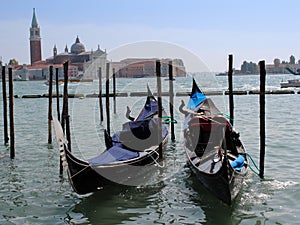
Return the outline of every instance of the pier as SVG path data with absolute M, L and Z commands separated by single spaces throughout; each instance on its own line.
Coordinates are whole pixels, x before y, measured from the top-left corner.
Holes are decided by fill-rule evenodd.
M 109 97 L 134 97 L 147 96 L 147 92 L 121 92 L 115 94 L 111 93 L 110 92 Z M 300 91 L 288 90 L 266 90 L 265 94 L 270 95 L 281 95 L 296 94 L 300 94 Z M 260 94 L 260 90 L 234 90 L 232 95 L 258 95 Z M 14 95 L 15 98 L 22 98 L 26 99 L 35 98 L 47 98 L 50 96 L 47 94 L 27 94 L 25 95 Z M 83 94 L 77 93 L 75 94 L 68 94 L 69 99 L 70 98 L 98 98 L 100 94 L 93 93 L 95 94 Z M 227 91 L 209 91 L 205 92 L 204 90 L 204 93 L 208 96 L 224 95 L 228 95 L 230 93 Z M 176 96 L 188 96 L 190 92 L 177 92 L 173 94 Z M 169 96 L 169 92 L 162 92 L 161 95 L 164 96 Z M 52 97 L 55 98 L 57 97 L 56 93 L 53 93 Z M 105 97 L 105 94 L 102 94 L 101 97 Z M 62 97 L 62 94 L 59 94 L 59 97 Z M 158 93 L 154 93 L 155 96 Z

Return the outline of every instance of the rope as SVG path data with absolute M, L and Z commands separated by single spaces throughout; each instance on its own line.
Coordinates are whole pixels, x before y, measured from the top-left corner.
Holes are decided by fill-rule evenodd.
M 219 112 L 214 114 L 217 115 L 221 115 L 228 119 L 228 120 L 232 120 L 230 119 L 234 120 L 234 119 L 229 117 L 231 116 L 225 113 Z
M 171 117 L 169 116 L 162 116 L 163 119 L 166 119 L 162 122 L 165 124 L 167 124 L 172 123 L 177 124 L 177 120 L 175 119 L 171 120 Z
M 257 165 L 251 155 L 247 152 L 241 152 L 238 154 L 243 154 L 248 156 L 253 164 L 257 171 L 254 170 L 251 166 L 250 164 L 249 167 L 251 170 L 253 172 L 257 175 L 259 176 L 259 171 L 260 171 Z
M 161 166 L 158 161 L 151 155 L 151 152 L 143 151 L 150 156 L 156 165 L 160 168 L 164 168 L 165 166 L 164 162 L 163 161 Z M 159 153 L 155 150 L 153 150 L 155 153 L 159 155 Z

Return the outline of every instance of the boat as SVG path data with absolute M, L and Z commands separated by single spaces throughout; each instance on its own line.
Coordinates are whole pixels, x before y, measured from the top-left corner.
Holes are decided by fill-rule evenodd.
M 200 183 L 214 195 L 224 202 L 230 205 L 237 196 L 242 186 L 243 180 L 247 173 L 248 169 L 248 165 L 246 151 L 239 137 L 239 133 L 235 131 L 227 118 L 220 112 L 211 99 L 207 97 L 199 88 L 193 78 L 193 86 L 189 101 L 186 109 L 184 109 L 185 104 L 182 100 L 179 110 L 185 115 L 184 126 L 184 148 L 186 153 L 188 164 L 191 169 L 196 176 Z
M 177 80 L 175 78 L 169 79 L 171 78 L 166 78 L 163 80 L 167 81 L 171 81 L 169 80 L 174 81 Z
M 81 77 L 75 77 L 71 76 L 70 78 L 69 76 L 68 82 L 71 83 L 88 82 L 93 82 L 93 79 L 84 79 Z M 64 79 L 59 79 L 60 82 L 64 82 Z
M 108 187 L 111 185 L 142 186 L 146 185 L 153 175 L 159 168 L 160 157 L 159 144 L 164 148 L 167 142 L 168 134 L 167 124 L 163 124 L 159 127 L 158 108 L 158 102 L 151 92 L 148 87 L 148 94 L 145 105 L 136 117 L 130 117 L 130 112 L 126 114 L 129 121 L 123 124 L 123 129 L 112 136 L 105 130 L 105 139 L 106 149 L 97 156 L 86 160 L 80 159 L 71 153 L 68 149 L 61 126 L 58 120 L 54 118 L 54 123 L 56 138 L 58 142 L 63 163 L 63 166 L 67 171 L 70 183 L 74 191 L 79 194 L 85 194 L 98 191 Z M 166 113 L 162 110 L 163 116 Z M 158 131 L 161 126 L 161 133 Z
M 296 75 L 300 75 L 300 69 L 298 69 L 295 71 L 288 67 L 285 67 L 286 70 L 292 74 Z
M 48 86 L 50 85 L 50 80 L 47 80 L 43 83 Z M 58 85 L 62 85 L 63 83 L 63 81 L 59 80 L 58 83 Z M 56 85 L 56 80 L 52 80 L 52 85 Z
M 220 72 L 222 73 L 217 73 L 216 76 L 228 76 L 228 72 Z
M 283 88 L 296 87 L 300 87 L 300 80 L 298 79 L 292 79 L 290 80 L 285 81 L 287 82 L 281 81 L 280 83 L 280 87 Z

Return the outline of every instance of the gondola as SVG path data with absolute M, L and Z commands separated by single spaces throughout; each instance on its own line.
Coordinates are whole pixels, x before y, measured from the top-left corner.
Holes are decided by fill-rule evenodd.
M 248 167 L 247 158 L 245 154 L 245 149 L 239 137 L 239 133 L 236 132 L 227 118 L 220 112 L 211 99 L 207 97 L 199 88 L 193 78 L 193 85 L 188 104 L 186 109 L 184 109 L 186 103 L 182 102 L 179 109 L 185 116 L 183 132 L 184 132 L 184 146 L 188 161 L 189 166 L 202 185 L 218 198 L 224 202 L 230 205 L 238 194 L 242 186 L 243 180 L 247 173 Z
M 70 152 L 67 147 L 67 141 L 65 140 L 62 128 L 58 120 L 53 118 L 54 122 L 56 136 L 59 146 L 64 168 L 66 169 L 73 190 L 79 194 L 85 194 L 98 191 L 111 185 L 141 186 L 147 183 L 158 169 L 160 160 L 159 143 L 164 148 L 167 142 L 168 132 L 167 125 L 163 123 L 159 126 L 158 111 L 158 103 L 156 99 L 148 88 L 148 95 L 144 106 L 137 117 L 133 118 L 127 112 L 127 116 L 130 120 L 122 125 L 122 130 L 111 136 L 105 131 L 105 139 L 106 149 L 100 154 L 93 158 L 85 160 L 79 159 Z M 157 131 L 161 128 L 161 133 Z M 166 113 L 162 111 L 163 116 Z

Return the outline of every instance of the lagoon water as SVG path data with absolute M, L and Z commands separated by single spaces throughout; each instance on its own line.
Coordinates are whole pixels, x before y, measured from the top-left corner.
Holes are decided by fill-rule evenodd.
M 16 157 L 13 161 L 6 157 L 0 157 L 0 225 L 21 224 L 123 224 L 220 224 L 224 225 L 239 224 L 299 224 L 300 216 L 300 178 L 299 174 L 300 148 L 300 116 L 300 94 L 288 94 L 284 95 L 266 95 L 266 152 L 265 179 L 261 180 L 250 170 L 240 194 L 232 206 L 226 205 L 215 198 L 199 184 L 186 165 L 186 157 L 182 147 L 181 126 L 182 116 L 177 110 L 181 99 L 187 100 L 187 97 L 175 97 L 176 118 L 179 122 L 175 126 L 177 139 L 173 143 L 169 140 L 165 155 L 164 165 L 158 178 L 151 185 L 144 187 L 116 187 L 106 188 L 97 193 L 80 196 L 73 192 L 65 173 L 62 179 L 59 175 L 58 149 L 53 136 L 53 149 L 48 149 L 47 140 L 47 128 L 48 102 L 46 98 L 27 99 L 15 97 L 15 123 Z M 102 133 L 106 123 L 100 124 L 98 100 L 93 98 L 70 99 L 73 152 L 80 157 L 89 158 L 104 150 Z M 240 132 L 242 141 L 257 163 L 259 155 L 259 95 L 242 95 L 235 97 L 235 128 Z M 125 120 L 125 110 L 127 105 L 132 108 L 132 115 L 136 114 L 144 102 L 145 97 L 118 97 L 117 102 L 117 114 L 111 114 L 112 131 L 118 131 Z M 145 78 L 141 79 L 117 79 L 117 92 L 146 91 L 147 82 L 155 93 L 156 79 Z M 210 74 L 199 74 L 194 76 L 203 90 L 225 90 L 227 86 L 227 77 L 216 77 Z M 46 94 L 48 89 L 41 80 L 36 82 L 14 82 L 14 94 L 21 96 L 27 94 Z M 259 88 L 259 76 L 234 76 L 234 90 L 251 90 Z M 92 83 L 74 84 L 69 85 L 69 92 L 89 94 L 98 92 L 98 80 Z M 287 75 L 267 75 L 267 89 L 280 89 L 279 81 L 294 77 Z M 191 77 L 175 79 L 175 92 L 191 90 Z M 227 96 L 210 96 L 224 113 L 228 112 L 227 103 Z M 0 103 L 0 136 L 3 140 L 3 126 L 2 97 Z M 9 149 L 0 144 L 0 155 L 9 155 Z M 168 91 L 168 81 L 162 80 L 163 91 Z M 168 97 L 163 97 L 163 105 L 168 108 Z M 56 115 L 55 99 L 52 112 Z

